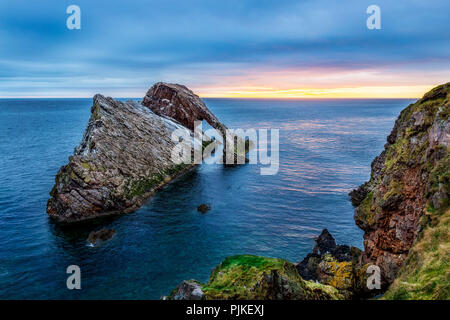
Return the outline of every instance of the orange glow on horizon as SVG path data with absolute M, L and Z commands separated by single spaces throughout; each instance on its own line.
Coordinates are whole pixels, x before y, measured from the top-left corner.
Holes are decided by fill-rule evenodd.
M 415 86 L 375 86 L 355 87 L 333 88 L 312 88 L 290 89 L 282 89 L 263 87 L 244 87 L 222 88 L 218 87 L 214 88 L 197 88 L 193 90 L 203 98 L 274 98 L 281 99 L 310 98 L 390 98 L 420 98 L 425 93 L 432 89 L 436 85 L 417 85 Z

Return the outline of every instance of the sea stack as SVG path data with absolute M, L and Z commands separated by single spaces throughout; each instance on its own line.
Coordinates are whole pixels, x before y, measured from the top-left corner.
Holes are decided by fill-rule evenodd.
M 113 214 L 131 212 L 137 209 L 160 187 L 195 165 L 193 164 L 177 164 L 172 161 L 171 153 L 176 144 L 171 138 L 172 132 L 177 129 L 185 130 L 192 139 L 191 143 L 197 148 L 202 148 L 202 141 L 193 136 L 193 122 L 197 120 L 206 120 L 214 127 L 222 131 L 226 128 L 209 110 L 199 97 L 183 85 L 156 83 L 143 99 L 143 106 L 133 101 L 121 102 L 98 94 L 94 97 L 89 122 L 81 142 L 69 159 L 69 163 L 61 168 L 55 177 L 55 184 L 50 194 L 47 206 L 47 214 L 57 222 L 66 223 L 77 222 Z

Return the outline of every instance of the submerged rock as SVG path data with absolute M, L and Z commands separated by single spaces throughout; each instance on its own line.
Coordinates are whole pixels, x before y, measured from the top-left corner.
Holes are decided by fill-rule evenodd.
M 103 230 L 93 231 L 91 232 L 88 237 L 88 242 L 95 246 L 113 237 L 115 233 L 115 230 L 113 229 L 101 229 Z
M 47 209 L 49 216 L 58 222 L 71 223 L 113 214 L 131 212 L 139 208 L 156 190 L 176 177 L 191 168 L 194 164 L 177 164 L 173 162 L 171 153 L 176 144 L 171 138 L 171 133 L 177 129 L 185 130 L 197 149 L 204 147 L 203 142 L 195 137 L 193 132 L 179 123 L 177 119 L 157 115 L 147 107 L 132 101 L 122 102 L 96 94 L 93 100 L 89 122 L 81 143 L 69 159 L 69 163 L 61 168 L 55 177 L 55 185 L 50 193 L 51 197 L 48 202 Z M 177 111 L 184 113 L 191 113 L 190 104 L 183 100 L 177 104 Z M 176 87 L 174 92 L 180 97 L 185 90 Z
M 191 300 L 193 295 L 185 292 L 191 292 L 191 288 L 195 288 L 199 292 L 203 292 L 202 299 L 237 300 L 332 300 L 345 298 L 336 289 L 330 286 L 319 284 L 315 282 L 303 280 L 298 273 L 294 265 L 282 259 L 268 258 L 250 255 L 240 255 L 226 258 L 212 273 L 208 283 L 203 285 L 197 282 L 192 286 L 192 279 L 189 285 L 185 282 L 176 288 L 168 298 L 173 299 L 182 297 Z
M 211 209 L 210 206 L 209 206 L 206 204 L 202 204 L 197 207 L 197 211 L 202 212 L 200 213 L 205 213 Z
M 438 221 L 448 208 L 449 178 L 449 152 L 448 148 L 450 140 L 450 82 L 433 89 L 421 99 L 404 109 L 396 121 L 393 129 L 387 140 L 384 151 L 373 162 L 370 180 L 350 195 L 357 206 L 354 217 L 357 225 L 364 231 L 364 252 L 362 258 L 363 262 L 380 266 L 384 289 L 393 282 L 414 244 L 418 239 L 421 231 L 429 225 L 430 220 Z

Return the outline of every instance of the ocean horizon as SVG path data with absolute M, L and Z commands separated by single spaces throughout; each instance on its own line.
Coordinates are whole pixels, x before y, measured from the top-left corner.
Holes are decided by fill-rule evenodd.
M 314 239 L 326 227 L 339 243 L 362 248 L 362 232 L 355 224 L 348 193 L 370 178 L 370 162 L 381 152 L 398 114 L 414 99 L 343 99 L 203 98 L 209 109 L 230 128 L 255 129 L 280 129 L 280 167 L 277 174 L 269 177 L 260 175 L 260 164 L 229 168 L 218 165 L 203 164 L 166 186 L 134 213 L 121 215 L 84 225 L 66 228 L 56 225 L 47 217 L 46 206 L 55 177 L 60 167 L 66 164 L 75 147 L 79 144 L 91 113 L 92 98 L 0 98 L 0 239 L 0 299 L 158 299 L 170 293 L 183 279 L 207 280 L 212 270 L 227 256 L 245 254 L 282 258 L 292 262 L 299 262 L 314 247 Z M 114 238 L 98 247 L 90 247 L 86 241 L 89 231 L 110 227 L 116 231 Z M 67 265 L 78 264 L 82 271 L 82 290 L 66 290 Z M 212 209 L 204 215 L 197 212 L 197 205 L 208 202 Z

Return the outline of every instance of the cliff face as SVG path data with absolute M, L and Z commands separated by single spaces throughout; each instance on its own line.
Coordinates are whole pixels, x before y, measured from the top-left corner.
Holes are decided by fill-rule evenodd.
M 112 214 L 133 211 L 140 207 L 143 203 L 155 190 L 192 166 L 188 164 L 174 164 L 170 156 L 175 144 L 171 139 L 172 132 L 177 129 L 186 130 L 193 140 L 193 132 L 174 120 L 157 115 L 146 107 L 131 101 L 124 103 L 97 94 L 93 100 L 92 113 L 81 143 L 69 159 L 69 163 L 61 168 L 55 177 L 55 185 L 51 192 L 47 207 L 49 216 L 59 222 L 75 222 Z M 201 148 L 203 142 L 195 140 L 195 145 Z M 182 110 L 184 105 L 178 105 L 178 109 Z
M 352 201 L 357 207 L 355 211 L 355 222 L 364 232 L 364 252 L 362 258 L 362 263 L 371 263 L 380 266 L 382 279 L 385 286 L 393 282 L 399 270 L 407 257 L 410 250 L 424 228 L 428 226 L 431 220 L 437 221 L 448 208 L 449 178 L 448 170 L 450 166 L 448 146 L 450 141 L 450 82 L 436 88 L 424 95 L 422 99 L 404 109 L 396 121 L 393 129 L 387 140 L 384 151 L 373 161 L 370 180 L 351 193 Z
M 358 226 L 364 230 L 364 251 L 344 245 L 338 245 L 326 229 L 317 239 L 315 249 L 296 265 L 280 259 L 250 256 L 236 256 L 227 258 L 213 271 L 208 284 L 202 284 L 194 280 L 185 281 L 171 293 L 168 299 L 359 299 L 380 294 L 392 283 L 385 295 L 384 299 L 450 299 L 450 281 L 448 269 L 450 258 L 450 202 L 448 197 L 450 186 L 450 159 L 448 147 L 450 140 L 450 83 L 435 88 L 422 98 L 402 111 L 394 126 L 383 151 L 372 163 L 371 179 L 350 194 L 353 203 L 356 207 L 355 220 Z M 382 290 L 369 290 L 367 283 L 369 279 L 368 267 L 374 264 L 381 268 Z

